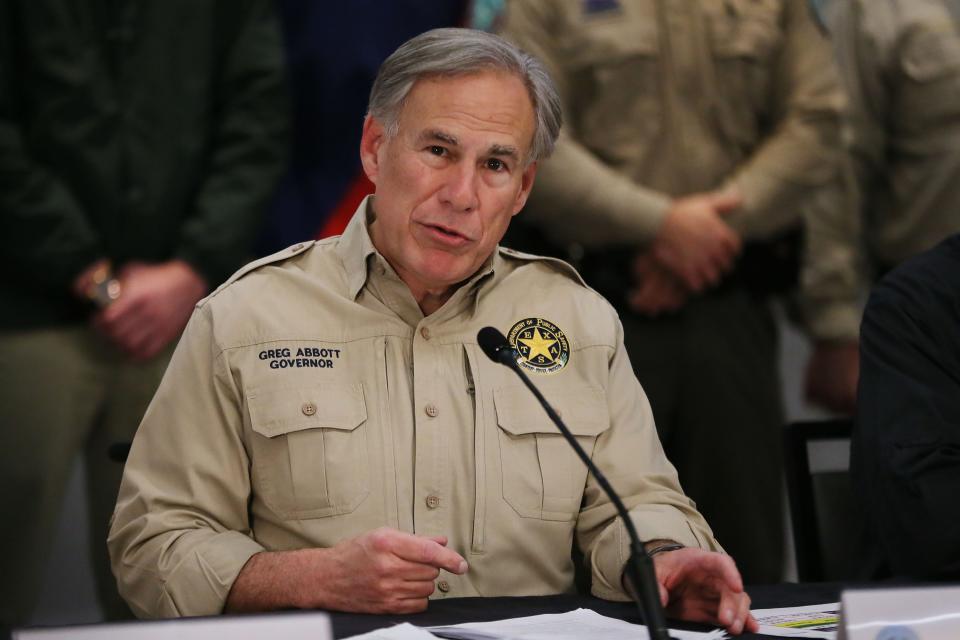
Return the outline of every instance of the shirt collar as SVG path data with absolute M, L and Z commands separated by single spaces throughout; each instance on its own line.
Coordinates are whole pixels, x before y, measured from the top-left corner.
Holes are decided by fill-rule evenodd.
M 369 235 L 368 227 L 369 209 L 373 196 L 367 196 L 359 205 L 341 236 L 337 249 L 344 267 L 347 281 L 348 291 L 351 298 L 356 299 L 366 282 L 368 275 L 368 256 L 378 254 Z
M 359 205 L 341 236 L 337 249 L 345 269 L 348 291 L 351 298 L 356 299 L 368 280 L 370 266 L 376 261 L 380 261 L 389 270 L 389 262 L 378 252 L 371 239 L 368 227 L 372 214 L 373 195 L 368 195 Z M 475 292 L 483 282 L 489 281 L 487 277 L 495 272 L 498 265 L 502 264 L 502 259 L 499 254 L 499 247 L 496 247 L 491 255 L 469 279 L 452 296 L 459 298 L 467 291 Z M 369 259 L 371 255 L 375 256 L 375 261 Z

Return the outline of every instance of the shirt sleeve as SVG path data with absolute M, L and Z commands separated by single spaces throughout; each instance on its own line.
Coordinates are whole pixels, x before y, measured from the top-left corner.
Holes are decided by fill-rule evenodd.
M 884 161 L 886 142 L 885 122 L 888 115 L 887 70 L 896 38 L 894 29 L 889 29 L 878 38 L 867 35 L 861 2 L 844 2 L 836 6 L 830 25 L 840 72 L 849 101 L 845 141 L 847 148 L 842 161 L 842 186 L 838 181 L 814 194 L 806 211 L 807 244 L 801 280 L 801 302 L 808 331 L 817 340 L 854 342 L 858 340 L 864 295 L 867 290 L 870 270 L 864 225 L 868 196 L 875 191 L 874 185 L 885 174 Z
M 760 239 L 768 237 L 797 221 L 800 211 L 796 204 L 808 196 L 812 189 L 821 188 L 835 178 L 841 162 L 841 116 L 845 101 L 830 43 L 815 24 L 804 2 L 786 2 L 785 6 L 784 45 L 775 64 L 772 118 L 771 132 L 731 177 L 729 182 L 738 187 L 744 198 L 744 205 L 728 217 L 729 222 L 745 239 Z
M 17 10 L 16 3 L 2 2 L 0 6 L 0 213 L 0 239 L 4 264 L 16 271 L 19 276 L 55 288 L 66 289 L 81 271 L 103 255 L 99 236 L 89 222 L 88 216 L 68 186 L 30 153 L 25 141 L 19 114 L 24 105 L 18 104 L 17 76 L 21 67 L 16 55 L 14 30 L 18 22 L 13 14 Z
M 858 340 L 863 298 L 867 287 L 858 194 L 849 165 L 846 161 L 843 173 L 832 183 L 812 195 L 805 210 L 805 228 L 806 234 L 800 286 L 800 302 L 806 327 L 809 333 L 815 340 L 834 342 L 854 342 Z
M 622 328 L 617 320 L 618 333 L 616 350 L 611 360 L 607 395 L 612 425 L 598 438 L 593 459 L 605 472 L 609 481 L 628 509 L 641 541 L 662 539 L 673 540 L 688 546 L 717 551 L 721 550 L 708 525 L 691 500 L 682 493 L 676 471 L 664 454 L 655 426 L 649 402 L 634 374 L 622 341 Z M 625 526 L 592 474 L 584 493 L 584 500 L 577 524 L 577 540 L 592 569 L 592 594 L 608 600 L 630 600 L 622 586 L 621 577 L 630 555 L 630 543 Z
M 264 549 L 252 537 L 247 507 L 250 496 L 249 459 L 242 441 L 241 400 L 213 337 L 209 305 L 197 308 L 176 350 L 160 386 L 139 427 L 125 469 L 108 541 L 113 569 L 121 593 L 138 616 L 149 618 L 220 614 L 233 583 L 250 556 Z
M 195 266 L 213 289 L 249 258 L 249 252 L 264 210 L 286 161 L 289 112 L 288 99 L 283 68 L 284 63 L 278 21 L 269 0 L 253 0 L 238 6 L 230 4 L 228 10 L 236 15 L 230 19 L 239 22 L 227 49 L 222 74 L 217 80 L 218 114 L 211 120 L 216 123 L 208 172 L 200 185 L 193 210 L 183 225 L 176 256 Z
M 602 246 L 611 242 L 645 244 L 655 239 L 672 200 L 667 194 L 636 184 L 633 180 L 608 166 L 569 134 L 570 123 L 566 123 L 557 141 L 553 155 L 538 166 L 537 183 L 524 214 L 548 229 L 553 240 L 565 244 L 575 242 L 588 247 Z M 551 30 L 561 9 L 541 0 L 507 3 L 501 34 L 540 60 L 546 67 L 557 87 L 564 113 L 569 113 L 571 87 L 563 62 L 563 54 L 555 47 L 558 40 Z M 558 218 L 563 218 L 564 224 L 554 224 Z

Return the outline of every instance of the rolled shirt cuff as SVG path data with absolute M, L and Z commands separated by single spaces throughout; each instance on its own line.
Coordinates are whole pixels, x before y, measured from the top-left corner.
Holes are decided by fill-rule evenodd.
M 233 584 L 242 569 L 252 556 L 266 549 L 248 536 L 236 531 L 227 531 L 210 537 L 195 547 L 191 551 L 171 573 L 164 582 L 159 610 L 160 617 L 215 615 L 221 613 Z
M 859 338 L 859 330 L 862 318 L 862 309 L 860 305 L 853 303 L 826 303 L 814 304 L 807 304 L 806 315 L 806 323 L 808 331 L 815 340 L 826 342 L 857 342 Z
M 631 600 L 622 585 L 622 575 L 631 553 L 629 536 L 621 518 L 617 518 L 600 536 L 595 545 L 591 560 L 593 578 L 592 593 L 596 596 L 607 600 L 620 601 Z M 668 506 L 658 508 L 652 505 L 639 511 L 634 509 L 630 514 L 641 542 L 653 540 L 672 540 L 687 546 L 713 551 L 722 551 L 709 531 L 697 532 L 694 526 L 682 513 Z

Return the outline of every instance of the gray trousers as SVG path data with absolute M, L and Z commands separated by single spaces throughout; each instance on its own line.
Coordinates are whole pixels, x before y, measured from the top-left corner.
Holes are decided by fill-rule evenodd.
M 98 593 L 108 619 L 130 617 L 117 592 L 108 559 L 106 537 L 122 473 L 122 464 L 108 459 L 107 448 L 114 442 L 130 442 L 166 368 L 172 349 L 145 363 L 132 363 L 87 326 L 76 326 L 0 333 L 0 519 L 0 546 L 3 550 L 0 586 L 0 624 L 12 626 L 26 624 L 35 604 L 71 467 L 78 453 L 86 456 L 91 552 Z
M 768 305 L 737 286 L 728 285 L 693 300 L 681 312 L 651 320 L 621 311 L 626 347 L 635 371 L 650 400 L 659 433 L 667 455 L 677 469 L 681 485 L 710 524 L 719 542 L 736 562 L 747 584 L 774 583 L 782 579 L 784 527 L 782 488 L 782 437 L 783 415 L 777 359 L 777 329 Z

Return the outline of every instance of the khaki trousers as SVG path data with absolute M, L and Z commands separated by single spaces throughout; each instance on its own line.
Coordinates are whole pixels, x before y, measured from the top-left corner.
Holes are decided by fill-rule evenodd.
M 130 442 L 166 368 L 172 349 L 145 363 L 133 363 L 88 326 L 73 326 L 24 331 L 0 332 L 0 519 L 0 547 L 3 551 L 0 576 L 0 625 L 19 626 L 28 621 L 36 600 L 72 464 L 79 452 L 86 456 L 91 552 L 99 598 L 109 620 L 131 616 L 118 594 L 110 568 L 105 540 L 122 473 L 122 464 L 108 459 L 107 449 L 112 443 Z

